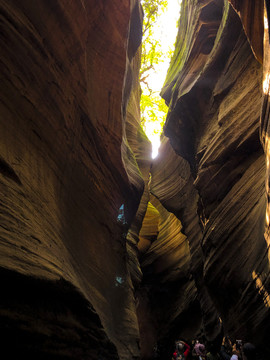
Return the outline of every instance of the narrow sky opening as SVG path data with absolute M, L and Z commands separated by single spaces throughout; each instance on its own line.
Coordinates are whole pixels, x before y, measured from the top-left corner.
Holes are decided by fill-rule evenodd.
M 141 109 L 142 125 L 145 132 L 152 144 L 152 159 L 158 155 L 158 151 L 160 144 L 160 137 L 168 109 L 164 101 L 159 95 L 165 80 L 171 57 L 173 53 L 178 27 L 178 22 L 180 15 L 180 6 L 181 0 L 142 0 L 142 5 L 145 12 L 143 34 L 142 57 L 142 63 L 140 77 L 140 82 L 142 90 L 141 103 Z M 156 13 L 153 17 L 153 11 L 154 7 L 157 9 Z

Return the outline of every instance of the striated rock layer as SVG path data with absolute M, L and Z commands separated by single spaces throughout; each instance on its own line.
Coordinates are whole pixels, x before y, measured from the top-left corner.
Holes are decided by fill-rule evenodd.
M 131 90 L 129 79 L 130 65 L 141 40 L 141 24 L 140 5 L 138 1 L 98 2 L 94 0 L 70 1 L 62 0 L 20 1 L 0 0 L 1 30 L 1 49 L 0 158 L 1 274 L 4 281 L 1 303 L 1 324 L 4 328 L 3 343 L 16 355 L 38 358 L 92 359 L 109 358 L 134 359 L 139 357 L 139 332 L 130 272 L 127 266 L 126 233 L 127 227 L 135 213 L 144 187 L 144 182 L 133 155 L 128 157 L 125 121 L 127 103 Z M 141 137 L 136 143 L 144 149 L 145 138 Z
M 153 165 L 152 172 L 151 192 L 155 195 L 167 210 L 176 215 L 183 225 L 182 232 L 187 236 L 188 252 L 182 254 L 179 258 L 185 261 L 188 265 L 188 272 L 185 277 L 193 282 L 193 291 L 196 302 L 189 303 L 188 297 L 176 297 L 173 291 L 171 295 L 176 298 L 176 307 L 189 309 L 186 316 L 179 311 L 179 320 L 171 318 L 171 329 L 169 326 L 169 332 L 170 336 L 167 340 L 169 344 L 171 338 L 183 336 L 191 341 L 201 331 L 207 334 L 209 339 L 214 339 L 221 332 L 221 327 L 217 312 L 206 290 L 202 276 L 203 260 L 203 254 L 200 243 L 201 239 L 201 220 L 198 215 L 198 208 L 199 196 L 193 184 L 193 179 L 188 162 L 174 152 L 167 138 L 163 137 L 162 143 L 159 156 Z M 180 295 L 184 288 L 179 274 L 175 285 L 179 289 Z M 178 264 L 180 272 L 182 272 L 180 262 Z
M 140 253 L 139 257 L 143 276 L 140 287 L 137 291 L 138 309 L 137 309 L 141 338 L 141 351 L 143 359 L 151 359 L 153 356 L 153 349 L 157 346 L 159 355 L 161 359 L 169 356 L 170 348 L 175 335 L 176 331 L 181 329 L 182 335 L 189 338 L 193 336 L 199 326 L 201 317 L 193 278 L 190 275 L 190 254 L 188 242 L 186 237 L 181 231 L 182 225 L 178 218 L 172 213 L 167 211 L 155 197 L 150 196 L 150 200 L 140 233 L 140 240 L 138 245 Z
M 176 48 L 162 93 L 169 107 L 159 158 L 151 164 L 149 142 L 140 126 L 140 89 L 138 81 L 142 27 L 142 12 L 139 1 L 51 0 L 28 1 L 0 0 L 1 85 L 0 90 L 0 221 L 1 323 L 3 350 L 8 350 L 10 360 L 24 355 L 30 359 L 152 359 L 157 345 L 160 360 L 170 357 L 174 340 L 181 336 L 190 340 L 199 334 L 218 343 L 224 332 L 232 337 L 250 341 L 262 348 L 264 360 L 269 358 L 270 291 L 269 254 L 269 51 L 268 2 L 245 0 L 183 0 Z
M 262 4 L 253 12 L 251 7 L 240 6 L 241 2 L 233 1 L 234 9 L 228 1 L 216 0 L 206 1 L 183 1 L 176 48 L 161 95 L 170 106 L 164 131 L 171 144 L 164 142 L 160 160 L 153 164 L 151 191 L 169 211 L 173 212 L 181 221 L 189 243 L 191 259 L 191 271 L 194 277 L 202 311 L 205 336 L 209 340 L 217 339 L 223 330 L 234 339 L 239 338 L 251 341 L 265 350 L 264 357 L 268 353 L 270 315 L 269 296 L 270 291 L 268 217 L 266 216 L 266 232 L 264 233 L 266 207 L 265 186 L 265 159 L 259 133 L 262 104 L 262 85 L 263 69 L 260 62 L 262 47 Z M 269 81 L 268 64 L 269 40 L 264 41 L 264 79 L 268 79 L 263 108 L 264 146 L 268 157 L 268 125 L 269 113 L 267 105 Z M 179 300 L 179 308 L 183 303 Z

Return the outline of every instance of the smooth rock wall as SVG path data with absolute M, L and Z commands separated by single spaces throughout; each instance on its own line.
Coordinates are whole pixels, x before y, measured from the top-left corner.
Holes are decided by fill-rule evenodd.
M 84 359 L 109 358 L 134 359 L 139 357 L 139 333 L 130 273 L 127 266 L 126 229 L 137 209 L 144 184 L 140 171 L 131 160 L 132 176 L 128 170 L 123 143 L 127 102 L 130 94 L 127 83 L 128 67 L 141 41 L 141 21 L 138 1 L 99 2 L 94 0 L 70 1 L 47 0 L 33 1 L 0 0 L 1 20 L 1 45 L 0 162 L 1 265 L 3 277 L 9 280 L 1 306 L 5 333 L 4 343 L 21 355 L 56 358 Z M 84 317 L 88 317 L 83 326 L 79 321 Z M 124 215 L 119 210 L 124 204 Z M 30 303 L 34 313 L 29 311 Z M 46 295 L 42 295 L 47 286 Z
M 245 18 L 244 24 L 248 23 L 249 27 L 245 27 L 228 1 L 214 0 L 205 2 L 195 1 L 183 1 L 176 48 L 162 93 L 166 101 L 170 105 L 164 131 L 179 159 L 179 164 L 169 180 L 169 170 L 165 171 L 162 181 L 162 171 L 164 167 L 159 167 L 159 161 L 153 165 L 152 192 L 168 210 L 173 211 L 183 223 L 183 231 L 189 242 L 193 272 L 195 277 L 201 308 L 210 310 L 204 318 L 205 334 L 209 340 L 214 339 L 220 334 L 221 326 L 218 322 L 220 317 L 225 332 L 233 338 L 240 338 L 251 341 L 268 351 L 266 344 L 269 342 L 269 261 L 268 252 L 269 242 L 265 230 L 266 207 L 265 186 L 265 158 L 260 141 L 260 118 L 262 106 L 262 88 L 263 68 L 259 61 L 261 34 L 262 21 L 260 8 L 248 18 L 245 13 L 241 18 Z M 265 99 L 264 104 L 264 124 L 268 123 L 269 113 Z M 195 198 L 190 197 L 190 202 L 186 201 L 187 183 Z M 190 166 L 190 182 L 187 181 L 186 170 L 185 160 Z M 268 62 L 264 59 L 264 79 L 268 74 Z M 210 319 L 214 305 L 217 318 Z M 169 162 L 170 156 L 164 154 L 164 164 Z M 268 56 L 269 40 L 263 53 Z M 173 190 L 179 188 L 178 194 Z M 188 220 L 187 213 L 192 214 Z M 259 39 L 258 43 L 253 39 Z
M 166 210 L 154 196 L 150 196 L 150 200 L 140 233 L 140 240 L 138 245 L 140 253 L 140 260 L 143 277 L 140 287 L 137 291 L 138 306 L 137 310 L 141 337 L 142 359 L 152 359 L 155 347 L 157 347 L 160 359 L 170 356 L 173 349 L 175 337 L 181 334 L 186 338 L 191 340 L 200 327 L 201 319 L 200 308 L 197 296 L 196 286 L 190 272 L 190 254 L 189 245 L 186 236 L 181 232 L 182 225 L 178 218 L 172 213 Z
M 125 134 L 123 144 L 123 157 L 130 180 L 136 187 L 142 189 L 142 196 L 138 198 L 139 204 L 137 211 L 132 221 L 127 233 L 127 247 L 129 258 L 128 263 L 134 288 L 140 284 L 142 276 L 141 270 L 138 258 L 138 251 L 139 233 L 147 207 L 149 199 L 149 186 L 148 186 L 151 162 L 151 144 L 140 125 L 140 102 L 141 90 L 139 80 L 139 73 L 141 62 L 141 47 L 139 47 L 129 61 L 126 80 L 126 88 L 130 88 L 130 94 L 126 109 L 125 126 Z M 138 21 L 138 17 L 142 21 L 143 17 L 142 8 L 138 8 L 134 15 L 134 21 Z M 140 30 L 140 35 L 142 35 L 142 22 L 136 27 Z M 132 43 L 132 36 L 130 36 L 130 43 Z
M 221 328 L 216 309 L 205 287 L 202 274 L 203 264 L 203 254 L 200 243 L 202 238 L 201 235 L 201 220 L 198 213 L 199 195 L 193 184 L 194 180 L 187 161 L 175 153 L 171 146 L 168 138 L 164 137 L 160 148 L 160 154 L 153 164 L 152 170 L 151 193 L 158 198 L 162 205 L 177 217 L 183 225 L 182 231 L 187 237 L 186 241 L 189 249 L 188 253 L 182 253 L 179 257 L 178 267 L 180 272 L 175 280 L 179 282 L 179 291 L 184 290 L 184 287 L 181 281 L 181 274 L 183 271 L 180 260 L 184 258 L 188 265 L 188 275 L 186 272 L 186 277 L 193 281 L 193 291 L 195 295 L 197 308 L 195 311 L 193 302 L 188 304 L 189 299 L 184 297 L 175 297 L 179 308 L 190 308 L 188 312 L 190 319 L 183 322 L 180 311 L 180 318 L 182 322 L 177 321 L 177 318 L 171 318 L 170 337 L 175 338 L 185 335 L 190 342 L 193 339 L 201 332 L 205 333 L 209 339 L 214 339 L 221 333 Z M 173 278 L 173 271 L 169 276 Z

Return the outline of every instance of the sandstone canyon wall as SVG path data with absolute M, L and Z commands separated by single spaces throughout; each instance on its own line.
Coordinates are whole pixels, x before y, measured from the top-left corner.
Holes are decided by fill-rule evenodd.
M 139 335 L 132 284 L 128 267 L 125 238 L 127 225 L 137 208 L 144 185 L 135 157 L 126 162 L 128 145 L 125 126 L 125 114 L 132 83 L 131 63 L 141 40 L 142 18 L 139 1 L 69 1 L 41 0 L 11 1 L 0 1 L 1 17 L 1 146 L 0 168 L 1 208 L 1 273 L 4 284 L 1 290 L 1 315 L 4 332 L 3 341 L 12 359 L 18 354 L 33 358 L 68 359 L 139 358 Z
M 159 156 L 151 165 L 150 144 L 140 125 L 140 89 L 138 79 L 143 16 L 139 1 L 53 0 L 0 0 L 1 83 L 0 92 L 0 177 L 1 325 L 3 344 L 11 359 L 24 355 L 31 359 L 151 359 L 154 355 L 153 348 L 158 346 L 160 359 L 170 358 L 174 340 L 180 336 L 190 340 L 199 335 L 218 344 L 224 332 L 234 338 L 250 340 L 263 349 L 264 360 L 269 358 L 270 305 L 269 246 L 269 31 L 266 19 L 269 12 L 268 2 L 247 0 L 182 0 L 180 21 L 176 46 L 162 94 L 169 107 Z
M 153 164 L 151 191 L 167 209 L 175 214 L 183 224 L 183 231 L 189 242 L 191 257 L 191 270 L 196 284 L 203 317 L 203 325 L 206 338 L 214 340 L 222 329 L 234 339 L 240 338 L 252 341 L 265 348 L 269 340 L 269 317 L 270 313 L 269 290 L 270 283 L 269 270 L 269 241 L 268 228 L 269 222 L 267 200 L 265 194 L 265 173 L 268 178 L 268 139 L 269 41 L 264 42 L 264 59 L 262 64 L 264 2 L 233 2 L 234 8 L 228 1 L 183 1 L 176 47 L 162 94 L 170 108 L 164 129 L 166 137 L 163 142 L 160 158 Z M 260 141 L 262 128 L 266 156 L 267 174 L 265 168 L 265 156 Z M 262 90 L 263 79 L 268 81 L 265 95 Z M 171 167 L 177 167 L 177 171 L 171 172 Z M 264 38 L 268 36 L 267 24 Z M 267 177 L 266 186 L 268 192 L 268 181 Z M 264 95 L 263 112 L 262 99 Z

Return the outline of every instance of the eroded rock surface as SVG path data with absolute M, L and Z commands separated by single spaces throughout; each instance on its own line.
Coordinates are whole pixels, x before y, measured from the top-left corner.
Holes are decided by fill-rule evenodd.
M 269 308 L 269 264 L 268 251 L 269 243 L 264 232 L 266 206 L 265 189 L 265 158 L 261 144 L 259 131 L 262 100 L 262 65 L 254 58 L 254 53 L 261 59 L 262 28 L 261 3 L 254 13 L 237 2 L 233 2 L 240 15 L 241 19 L 227 1 L 183 1 L 176 48 L 162 93 L 170 107 L 164 131 L 180 160 L 169 182 L 170 165 L 167 171 L 162 172 L 164 165 L 159 168 L 160 159 L 153 167 L 152 191 L 167 209 L 174 212 L 183 224 L 183 232 L 187 235 L 191 256 L 192 267 L 197 287 L 201 308 L 208 310 L 203 320 L 206 337 L 210 340 L 218 336 L 221 329 L 218 319 L 213 318 L 214 314 L 220 317 L 225 331 L 233 337 L 246 339 L 265 347 L 268 338 Z M 163 164 L 167 164 L 172 156 L 170 151 L 164 157 Z M 190 175 L 186 176 L 185 160 L 190 165 Z M 267 60 L 264 60 L 265 78 L 268 73 Z M 267 58 L 269 42 L 267 42 L 265 53 Z M 194 197 L 187 195 L 194 192 Z M 200 223 L 200 230 L 195 230 Z M 188 218 L 187 213 L 193 214 Z
M 151 196 L 150 201 L 140 233 L 140 240 L 139 244 L 140 256 L 140 260 L 143 277 L 140 287 L 137 291 L 138 305 L 138 318 L 140 327 L 142 354 L 144 359 L 150 359 L 153 355 L 153 348 L 158 344 L 160 358 L 167 356 L 170 349 L 171 341 L 181 328 L 182 336 L 191 338 L 199 326 L 201 318 L 196 289 L 193 278 L 190 275 L 190 254 L 189 245 L 186 236 L 181 232 L 182 225 L 178 218 L 172 213 L 167 211 L 155 197 Z
M 199 334 L 218 343 L 224 331 L 233 337 L 251 341 L 263 349 L 265 359 L 269 358 L 270 281 L 269 270 L 269 33 L 267 18 L 269 13 L 268 2 L 213 0 L 182 0 L 182 10 L 175 52 L 162 93 L 169 106 L 159 157 L 151 164 L 149 142 L 141 128 L 139 104 L 140 92 L 138 80 L 142 26 L 142 13 L 139 1 L 51 0 L 30 1 L 0 0 L 1 85 L 0 90 L 0 164 L 1 294 L 1 323 L 4 335 L 2 339 L 12 359 L 24 355 L 31 359 L 152 359 L 157 344 L 160 359 L 170 358 L 174 340 L 180 336 L 190 340 Z
M 45 354 L 59 358 L 94 359 L 99 357 L 130 359 L 139 357 L 138 339 L 139 334 L 132 286 L 126 259 L 126 225 L 136 212 L 144 184 L 138 167 L 123 162 L 124 150 L 122 145 L 125 132 L 125 110 L 130 93 L 127 80 L 128 67 L 141 41 L 141 19 L 138 1 L 103 2 L 91 1 L 2 1 L 0 2 L 1 16 L 1 130 L 0 189 L 1 195 L 1 265 L 9 275 L 10 296 L 16 295 L 11 304 L 1 297 L 6 337 L 3 342 L 20 355 L 30 352 L 35 337 L 36 358 L 44 358 Z M 42 307 L 42 293 L 37 293 L 44 283 L 46 294 Z M 125 222 L 121 221 L 119 210 L 124 204 Z M 35 314 L 29 313 L 28 298 Z M 31 326 L 35 318 L 38 324 Z M 61 315 L 55 315 L 59 309 Z M 85 317 L 85 323 L 79 323 Z

